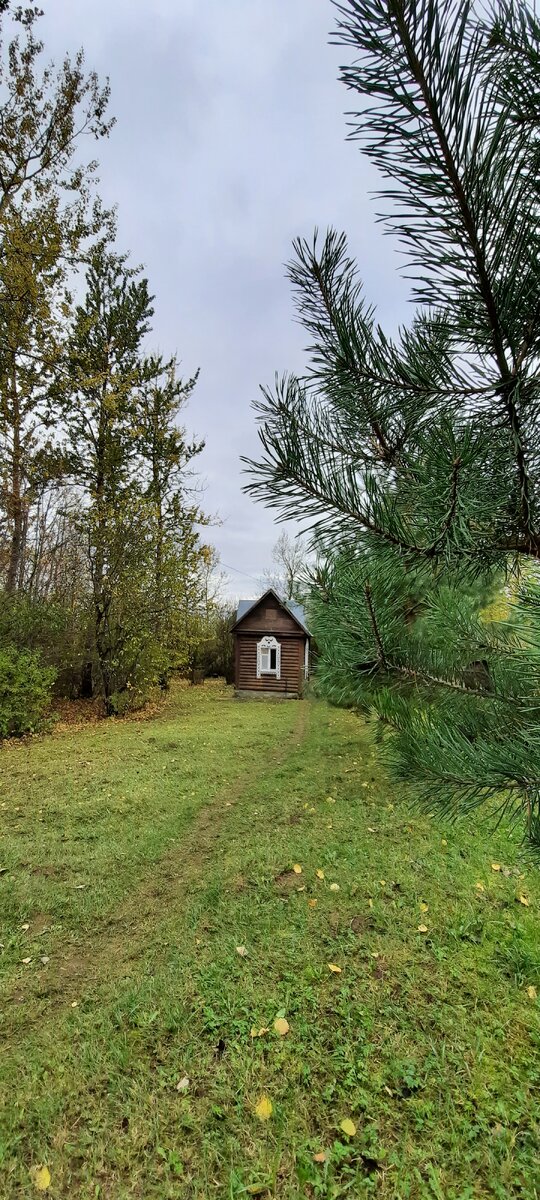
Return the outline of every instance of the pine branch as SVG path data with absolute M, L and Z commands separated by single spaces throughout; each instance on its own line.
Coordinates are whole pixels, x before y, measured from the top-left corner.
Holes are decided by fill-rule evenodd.
M 449 510 L 444 522 L 441 532 L 428 551 L 428 556 L 435 556 L 438 550 L 443 544 L 452 527 L 456 513 L 458 497 L 458 486 L 459 472 L 461 465 L 461 457 L 456 457 L 452 465 L 452 471 L 451 494 Z
M 378 628 L 369 581 L 365 581 L 364 592 L 369 613 L 374 636 L 377 645 L 379 661 L 382 668 L 386 671 L 388 670 L 388 664 L 385 653 L 380 632 Z
M 394 18 L 412 74 L 420 89 L 430 121 L 440 148 L 445 170 L 458 207 L 472 252 L 481 292 L 492 331 L 493 347 L 501 378 L 506 380 L 510 374 L 505 351 L 505 343 L 496 301 L 483 252 L 479 241 L 475 220 L 439 114 L 438 106 L 429 86 L 423 66 L 416 52 L 407 22 L 405 0 L 388 0 L 389 15 Z

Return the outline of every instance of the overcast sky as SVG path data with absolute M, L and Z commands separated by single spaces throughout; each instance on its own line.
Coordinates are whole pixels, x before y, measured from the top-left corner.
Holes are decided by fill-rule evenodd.
M 377 227 L 372 192 L 377 178 L 354 144 L 346 141 L 346 111 L 354 102 L 338 79 L 339 63 L 348 60 L 349 51 L 327 45 L 335 14 L 329 0 L 45 0 L 44 38 L 51 57 L 84 46 L 88 66 L 111 79 L 111 112 L 118 119 L 108 141 L 99 145 L 101 193 L 107 203 L 118 204 L 118 245 L 144 266 L 155 298 L 154 346 L 167 354 L 177 351 L 186 376 L 200 366 L 202 374 L 185 419 L 190 429 L 207 439 L 199 462 L 206 484 L 205 505 L 223 521 L 211 534 L 228 574 L 230 595 L 256 595 L 256 581 L 271 562 L 271 549 L 280 531 L 269 511 L 242 494 L 241 454 L 257 455 L 257 434 L 251 404 L 261 383 L 272 383 L 275 371 L 302 369 L 304 336 L 295 320 L 284 268 L 295 235 L 311 236 L 314 226 L 346 229 L 370 299 L 378 305 L 380 321 L 390 329 L 407 316 L 407 288 L 400 278 L 394 246 Z

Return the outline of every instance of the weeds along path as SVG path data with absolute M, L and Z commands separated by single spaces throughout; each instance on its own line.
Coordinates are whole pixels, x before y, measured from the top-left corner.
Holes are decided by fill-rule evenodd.
M 269 777 L 305 739 L 309 720 L 310 702 L 290 702 L 286 707 L 293 721 L 285 730 L 280 719 L 274 744 L 265 743 L 264 754 L 257 745 L 247 767 L 239 757 L 239 773 L 201 806 L 179 839 L 140 873 L 119 904 L 103 915 L 97 915 L 90 931 L 77 931 L 58 938 L 54 953 L 54 970 L 43 975 L 27 976 L 22 991 L 19 980 L 7 991 L 2 1030 L 4 1042 L 10 1033 L 18 1038 L 25 1030 L 54 1020 L 59 1011 L 81 1001 L 88 992 L 95 992 L 103 985 L 124 981 L 145 969 L 144 960 L 159 944 L 167 944 L 166 931 L 172 928 L 177 939 L 187 899 L 207 886 L 214 870 L 218 870 L 221 847 L 227 843 L 227 827 L 236 806 L 250 801 L 265 778 Z M 234 709 L 220 703 L 216 708 L 215 719 L 221 721 Z M 261 707 L 253 703 L 254 721 Z

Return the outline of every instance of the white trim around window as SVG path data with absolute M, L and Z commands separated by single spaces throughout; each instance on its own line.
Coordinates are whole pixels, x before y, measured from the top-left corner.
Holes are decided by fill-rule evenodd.
M 280 680 L 281 660 L 281 646 L 275 637 L 266 635 L 257 644 L 257 678 L 269 675 L 274 677 Z

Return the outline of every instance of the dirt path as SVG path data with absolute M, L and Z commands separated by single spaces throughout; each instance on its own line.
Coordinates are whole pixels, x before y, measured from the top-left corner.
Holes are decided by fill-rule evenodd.
M 176 844 L 147 870 L 139 883 L 116 909 L 96 922 L 92 935 L 75 938 L 55 951 L 55 974 L 28 982 L 23 996 L 17 989 L 8 997 L 3 1028 L 3 1042 L 14 1032 L 19 1039 L 22 1027 L 28 1029 L 54 1020 L 59 1010 L 69 1008 L 75 996 L 78 1002 L 90 991 L 94 991 L 114 980 L 125 980 L 135 973 L 146 947 L 151 944 L 157 930 L 178 918 L 178 909 L 183 907 L 186 896 L 209 876 L 209 862 L 226 836 L 228 821 L 238 803 L 248 799 L 262 779 L 273 772 L 305 738 L 309 716 L 309 703 L 301 702 L 291 731 L 271 752 L 241 774 L 236 782 L 219 791 L 197 814 L 180 845 Z M 29 1020 L 21 1023 L 21 1003 L 34 1014 Z M 16 1007 L 18 1011 L 11 1029 L 10 1012 L 15 1016 Z

